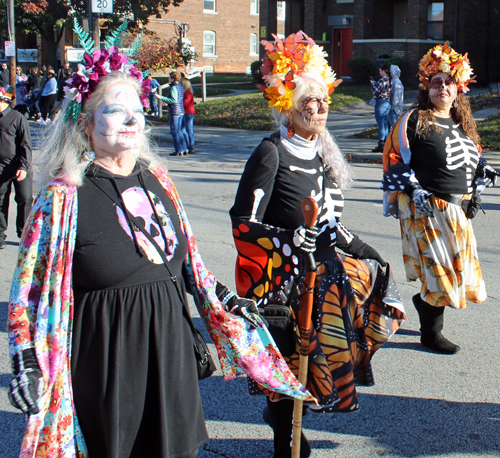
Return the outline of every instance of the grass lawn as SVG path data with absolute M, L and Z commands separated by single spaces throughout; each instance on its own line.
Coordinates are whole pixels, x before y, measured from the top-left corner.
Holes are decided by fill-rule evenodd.
M 250 83 L 253 81 L 251 77 L 235 77 L 213 76 L 206 76 L 206 83 Z M 159 77 L 154 77 L 161 85 L 169 83 L 168 76 L 157 76 Z M 201 84 L 201 77 L 197 77 L 190 80 L 192 84 Z
M 193 122 L 197 125 L 203 125 L 217 127 L 235 128 L 253 130 L 272 131 L 276 129 L 276 125 L 267 102 L 260 92 L 245 94 L 208 101 L 204 103 L 200 103 L 196 105 L 196 116 Z M 358 103 L 366 100 L 363 92 L 353 95 L 348 94 L 335 91 L 332 95 L 332 103 L 330 106 L 330 111 L 334 111 L 345 107 L 354 103 Z
M 484 149 L 500 150 L 500 115 L 492 115 L 487 120 L 478 123 L 478 131 L 481 137 L 481 143 Z M 486 108 L 500 106 L 500 98 L 498 95 L 488 94 L 470 97 L 469 100 L 473 112 Z M 378 129 L 376 125 L 367 128 L 363 131 L 353 135 L 349 138 L 365 139 L 378 140 Z
M 491 116 L 482 122 L 478 123 L 478 131 L 481 138 L 481 144 L 484 149 L 500 150 L 500 114 L 491 115 Z

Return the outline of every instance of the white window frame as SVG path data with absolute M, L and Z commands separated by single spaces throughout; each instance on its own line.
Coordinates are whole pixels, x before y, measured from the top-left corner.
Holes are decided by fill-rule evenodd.
M 204 30 L 203 33 L 203 56 L 208 57 L 212 57 L 216 56 L 216 32 L 215 32 L 211 30 Z M 210 43 L 206 44 L 205 39 L 205 34 L 210 34 L 213 38 L 213 43 Z M 205 46 L 212 46 L 212 48 L 213 52 L 211 53 L 205 51 Z
M 432 24 L 441 24 L 443 31 L 442 29 L 443 36 L 436 39 L 444 39 L 444 14 L 445 2 L 443 1 L 439 2 L 431 1 L 428 4 L 428 22 L 427 20 L 428 26 Z M 432 5 L 434 5 L 435 4 L 439 4 L 443 6 L 443 18 L 440 20 L 432 20 L 431 14 L 432 10 Z
M 217 14 L 216 4 L 216 0 L 203 0 L 203 12 L 207 14 Z M 212 2 L 213 6 L 212 8 L 208 9 L 205 8 L 205 2 L 207 1 Z
M 251 33 L 250 36 L 250 55 L 253 56 L 258 56 L 258 37 L 256 33 Z M 254 42 L 251 40 L 255 40 Z
M 286 13 L 286 2 L 284 1 L 277 1 L 277 20 L 280 21 L 285 21 Z
M 250 0 L 250 14 L 253 15 L 259 15 L 259 0 Z

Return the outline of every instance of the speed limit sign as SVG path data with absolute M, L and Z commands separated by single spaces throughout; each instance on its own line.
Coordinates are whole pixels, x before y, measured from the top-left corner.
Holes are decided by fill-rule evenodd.
M 113 11 L 113 0 L 92 0 L 92 13 L 112 13 Z

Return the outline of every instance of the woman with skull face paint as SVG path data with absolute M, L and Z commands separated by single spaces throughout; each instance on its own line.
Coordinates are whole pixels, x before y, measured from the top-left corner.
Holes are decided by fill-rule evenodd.
M 239 297 L 222 284 L 205 268 L 178 195 L 163 163 L 150 150 L 143 110 L 149 89 L 141 74 L 115 46 L 84 55 L 85 61 L 74 74 L 60 113 L 42 141 L 38 167 L 49 181 L 38 194 L 21 240 L 18 266 L 14 274 L 9 307 L 9 337 L 14 376 L 9 388 L 10 401 L 27 415 L 27 427 L 21 456 L 42 456 L 108 458 L 141 457 L 196 457 L 198 448 L 207 440 L 185 291 L 192 294 L 217 349 L 225 379 L 246 373 L 270 388 L 304 399 L 311 398 L 290 371 L 283 373 L 284 362 L 279 356 L 252 300 Z M 91 79 L 96 85 L 84 84 Z
M 238 256 L 236 267 L 236 282 L 239 295 L 255 299 L 268 316 L 278 312 L 295 318 L 298 304 L 294 301 L 282 307 L 293 288 L 301 288 L 305 274 L 302 251 L 314 251 L 318 269 L 314 300 L 307 388 L 317 399 L 318 405 L 310 407 L 317 412 L 349 412 L 359 408 L 355 384 L 370 385 L 374 383 L 370 360 L 375 351 L 397 330 L 405 315 L 389 266 L 374 249 L 348 230 L 340 221 L 344 203 L 342 192 L 351 182 L 348 165 L 326 128 L 329 106 L 329 94 L 338 83 L 325 58 L 325 53 L 302 31 L 283 40 L 277 38 L 274 43 L 264 42 L 267 51 L 262 67 L 266 84 L 261 88 L 273 111 L 280 130 L 264 140 L 256 149 L 246 164 L 230 214 Z M 264 417 L 274 431 L 274 458 L 287 458 L 291 457 L 292 400 L 250 381 L 250 393 L 268 395 Z M 291 326 L 283 331 L 270 329 L 289 367 L 294 373 L 298 372 L 298 344 L 294 336 L 287 333 Z M 306 229 L 300 203 L 307 196 L 313 197 L 318 202 L 319 212 L 315 227 Z M 306 438 L 302 435 L 301 456 L 309 456 L 311 449 Z M 337 247 L 348 255 L 337 254 Z
M 495 184 L 497 173 L 487 164 L 481 153 L 480 140 L 468 101 L 464 94 L 473 78 L 467 55 L 462 56 L 446 44 L 433 47 L 419 62 L 420 89 L 413 109 L 400 119 L 392 131 L 384 152 L 384 215 L 400 218 L 402 232 L 403 256 L 408 280 L 421 280 L 421 292 L 412 298 L 420 319 L 421 344 L 439 353 L 454 354 L 461 348 L 447 340 L 442 334 L 445 307 L 465 308 L 467 300 L 481 304 L 487 297 L 479 263 L 476 243 L 470 219 L 474 216 L 480 202 L 479 194 L 484 188 Z

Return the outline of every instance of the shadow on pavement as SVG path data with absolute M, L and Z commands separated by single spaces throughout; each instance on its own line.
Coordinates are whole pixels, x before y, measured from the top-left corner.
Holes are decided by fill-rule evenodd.
M 495 456 L 500 450 L 500 404 L 456 402 L 436 399 L 361 393 L 359 397 L 361 409 L 349 415 L 343 414 L 306 414 L 303 425 L 305 429 L 335 434 L 331 441 L 325 441 L 325 444 L 313 444 L 313 448 L 323 448 L 326 443 L 336 447 L 335 442 L 342 443 L 347 447 L 359 450 L 356 436 L 363 438 L 363 443 L 368 439 L 387 455 L 398 457 L 417 457 L 455 454 L 466 457 Z M 245 424 L 264 424 L 261 414 L 264 403 L 263 396 L 249 396 L 246 391 L 246 381 L 242 379 L 226 382 L 219 376 L 213 376 L 200 383 L 204 404 L 206 421 L 240 422 L 243 429 Z M 209 392 L 213 395 L 218 392 L 216 407 L 209 400 Z M 240 443 L 253 442 L 244 440 L 231 440 L 238 451 Z M 238 454 L 231 449 L 229 456 L 255 456 L 251 454 Z M 223 435 L 219 434 L 217 441 L 224 442 Z M 371 388 L 361 388 L 366 391 Z M 220 392 L 228 395 L 221 396 Z

